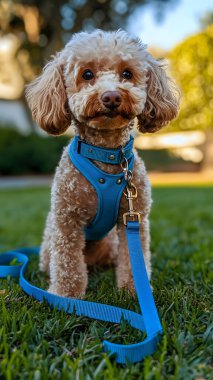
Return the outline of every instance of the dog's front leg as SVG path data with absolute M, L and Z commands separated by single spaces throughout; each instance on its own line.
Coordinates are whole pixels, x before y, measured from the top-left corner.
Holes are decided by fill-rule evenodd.
M 51 239 L 50 260 L 50 283 L 49 292 L 63 296 L 76 298 L 83 297 L 86 291 L 87 284 L 88 282 L 87 267 L 84 261 L 83 250 L 85 245 L 85 241 L 83 228 L 76 215 L 71 215 L 64 210 L 62 215 L 57 215 L 57 218 L 54 223 L 54 232 Z

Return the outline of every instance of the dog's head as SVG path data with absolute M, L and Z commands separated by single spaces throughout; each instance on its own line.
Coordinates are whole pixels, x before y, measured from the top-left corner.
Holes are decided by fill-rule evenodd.
M 130 37 L 123 31 L 111 32 L 104 32 L 99 29 L 89 34 L 83 32 L 75 35 L 62 51 L 55 56 L 53 60 L 48 63 L 39 77 L 27 87 L 26 95 L 33 117 L 40 126 L 50 134 L 61 134 L 68 128 L 71 123 L 72 118 L 85 125 L 98 129 L 117 129 L 128 125 L 137 116 L 139 130 L 143 132 L 155 132 L 165 125 L 177 115 L 178 107 L 178 101 L 177 90 L 173 82 L 166 73 L 164 62 L 155 60 L 146 50 L 145 45 L 138 39 Z

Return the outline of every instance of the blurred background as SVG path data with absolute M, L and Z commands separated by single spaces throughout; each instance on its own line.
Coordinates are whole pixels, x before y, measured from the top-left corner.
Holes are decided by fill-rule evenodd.
M 24 97 L 24 86 L 36 76 L 54 53 L 62 48 L 74 32 L 84 30 L 89 31 L 95 28 L 110 30 L 122 28 L 139 37 L 147 44 L 151 53 L 158 58 L 166 57 L 169 61 L 170 71 L 182 90 L 181 110 L 178 118 L 161 132 L 153 135 L 137 135 L 135 143 L 148 168 L 152 183 L 187 182 L 213 183 L 213 14 L 213 0 L 192 1 L 188 0 L 68 0 L 0 0 L 0 181 L 3 185 L 9 181 L 18 184 L 18 175 L 24 181 L 30 178 L 38 183 L 48 182 L 58 161 L 64 145 L 69 141 L 70 136 L 48 137 L 33 122 Z

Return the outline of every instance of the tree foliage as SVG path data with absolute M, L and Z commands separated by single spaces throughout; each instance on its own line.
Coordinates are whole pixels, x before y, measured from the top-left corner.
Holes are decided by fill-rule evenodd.
M 148 4 L 153 4 L 155 7 L 155 11 L 158 18 L 162 17 L 168 4 L 175 3 L 180 0 L 77 0 L 56 0 L 52 1 L 46 0 L 0 0 L 0 28 L 5 33 L 11 32 L 20 35 L 24 46 L 31 54 L 33 63 L 43 64 L 43 61 L 50 57 L 49 55 L 58 50 L 68 41 L 72 33 L 82 30 L 90 30 L 96 28 L 111 30 L 126 27 L 130 15 L 138 8 Z M 37 23 L 37 37 L 30 32 Z
M 169 55 L 173 73 L 182 90 L 182 102 L 179 117 L 172 124 L 171 129 L 188 130 L 201 129 L 205 130 L 213 127 L 213 63 L 212 59 L 213 55 L 213 23 L 205 29 L 199 33 L 188 38 L 183 42 L 174 48 Z

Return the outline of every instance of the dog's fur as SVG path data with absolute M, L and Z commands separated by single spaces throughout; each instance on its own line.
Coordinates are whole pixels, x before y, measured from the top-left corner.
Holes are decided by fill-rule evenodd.
M 144 132 L 155 132 L 164 126 L 178 114 L 178 90 L 165 71 L 165 62 L 155 60 L 148 52 L 140 40 L 129 36 L 124 31 L 108 32 L 97 30 L 89 34 L 84 32 L 74 35 L 65 48 L 48 63 L 39 77 L 28 86 L 26 94 L 35 121 L 47 132 L 54 135 L 61 135 L 72 124 L 80 138 L 100 147 L 116 148 L 127 143 L 136 117 L 139 131 Z M 93 187 L 70 161 L 66 147 L 57 168 L 51 191 L 51 209 L 47 217 L 40 257 L 40 270 L 50 272 L 50 292 L 63 296 L 82 297 L 85 293 L 88 281 L 87 265 L 107 262 L 111 258 L 116 264 L 117 287 L 127 287 L 132 293 L 134 289 L 122 216 L 128 210 L 124 195 L 121 200 L 117 225 L 102 241 L 86 242 L 84 236 L 84 226 L 88 225 L 95 216 L 97 209 L 97 195 Z M 151 191 L 144 164 L 135 151 L 134 182 L 138 190 L 138 197 L 135 203 L 135 208 L 144 214 L 141 228 L 141 237 L 146 266 L 149 278 L 151 274 L 149 216 L 151 201 Z M 106 91 L 118 91 L 122 99 L 120 106 L 113 112 L 104 106 L 100 96 Z M 109 173 L 117 173 L 121 171 L 120 166 L 94 162 L 98 167 Z M 81 76 L 88 69 L 92 70 L 94 78 L 88 81 Z M 134 74 L 130 80 L 124 79 L 121 74 L 127 69 Z

